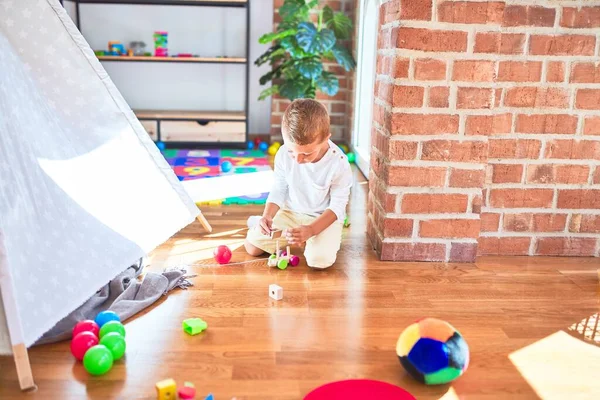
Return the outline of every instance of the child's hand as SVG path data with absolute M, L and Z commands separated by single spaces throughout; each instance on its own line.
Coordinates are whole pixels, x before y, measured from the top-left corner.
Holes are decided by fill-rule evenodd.
M 314 235 L 312 226 L 307 225 L 303 225 L 292 229 L 287 229 L 285 233 L 286 238 L 290 244 L 301 244 L 305 242 Z
M 273 222 L 272 218 L 265 216 L 263 216 L 259 221 L 259 226 L 260 232 L 264 235 L 269 236 L 271 232 L 272 228 L 272 224 Z

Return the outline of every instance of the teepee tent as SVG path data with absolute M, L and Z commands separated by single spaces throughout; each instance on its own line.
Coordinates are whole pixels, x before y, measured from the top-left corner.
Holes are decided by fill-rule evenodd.
M 199 212 L 106 73 L 90 48 L 57 0 L 0 0 L 0 350 L 0 354 L 14 354 L 21 388 L 33 387 L 33 382 L 26 349 L 64 317 L 78 307 L 110 280 L 193 220 Z

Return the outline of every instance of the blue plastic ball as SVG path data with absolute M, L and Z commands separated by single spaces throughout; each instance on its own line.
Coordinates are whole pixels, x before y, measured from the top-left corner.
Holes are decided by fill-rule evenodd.
M 119 317 L 115 312 L 107 310 L 108 311 L 103 311 L 98 314 L 95 319 L 96 324 L 101 328 L 103 325 L 110 321 L 116 321 L 121 322 Z
M 261 142 L 259 146 L 259 149 L 262 151 L 267 151 L 267 150 L 269 146 L 266 142 Z
M 254 149 L 254 142 L 250 141 L 247 144 L 247 149 L 250 150 Z
M 221 168 L 222 172 L 226 173 L 231 171 L 233 167 L 232 163 L 229 161 L 225 161 L 221 164 Z
M 156 142 L 156 145 L 160 151 L 165 150 L 166 146 L 164 142 L 160 141 L 158 142 Z

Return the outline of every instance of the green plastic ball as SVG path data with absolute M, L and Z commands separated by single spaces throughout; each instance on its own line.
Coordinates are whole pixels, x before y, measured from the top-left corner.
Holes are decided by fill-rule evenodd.
M 113 362 L 113 356 L 110 350 L 106 346 L 102 345 L 96 345 L 87 350 L 84 356 L 83 360 L 83 364 L 86 371 L 92 375 L 102 375 L 108 372 L 112 368 Z
M 354 153 L 350 152 L 348 154 L 347 152 L 347 157 L 349 162 L 352 163 L 354 163 L 356 161 L 356 157 Z
M 111 353 L 115 361 L 120 359 L 124 356 L 126 349 L 126 343 L 125 338 L 116 332 L 111 332 L 104 335 L 100 341 L 100 344 L 106 346 Z
M 124 337 L 125 337 L 125 329 L 122 323 L 118 321 L 110 321 L 103 325 L 101 329 L 100 328 L 99 336 L 101 340 L 106 334 L 113 332 L 115 332 L 119 334 Z

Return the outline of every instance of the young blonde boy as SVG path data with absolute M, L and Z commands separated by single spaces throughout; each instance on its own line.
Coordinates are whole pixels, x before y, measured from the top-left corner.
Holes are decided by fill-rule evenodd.
M 276 244 L 270 237 L 270 232 L 283 229 L 282 244 L 301 245 L 305 243 L 304 255 L 309 266 L 318 269 L 325 269 L 334 264 L 341 245 L 343 224 L 353 178 L 348 160 L 341 150 L 331 140 L 329 116 L 325 107 L 317 101 L 309 99 L 300 99 L 293 102 L 285 111 L 282 123 L 282 133 L 284 142 L 275 157 L 275 181 L 269 196 L 262 216 L 256 226 L 248 231 L 245 247 L 249 255 L 258 256 L 265 252 L 274 253 Z

